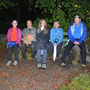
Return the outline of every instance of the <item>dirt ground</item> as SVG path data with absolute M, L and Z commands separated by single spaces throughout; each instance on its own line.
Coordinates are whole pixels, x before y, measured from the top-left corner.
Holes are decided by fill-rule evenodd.
M 19 64 L 15 67 L 11 65 L 8 67 L 6 67 L 7 59 L 7 51 L 5 50 L 0 49 L 0 90 L 60 90 L 60 87 L 63 85 L 68 85 L 69 82 L 70 84 L 72 80 L 71 79 L 77 76 L 81 73 L 89 72 L 90 69 L 89 64 L 87 66 L 89 67 L 88 71 L 86 71 L 82 70 L 82 69 L 79 64 L 77 65 L 73 65 L 67 64 L 66 68 L 61 68 L 60 66 L 60 62 L 58 61 L 54 64 L 52 60 L 47 60 L 47 69 L 43 70 L 44 69 L 38 69 L 37 67 L 37 63 L 33 61 L 30 59 L 26 60 L 28 61 L 23 61 L 20 57 L 19 60 Z

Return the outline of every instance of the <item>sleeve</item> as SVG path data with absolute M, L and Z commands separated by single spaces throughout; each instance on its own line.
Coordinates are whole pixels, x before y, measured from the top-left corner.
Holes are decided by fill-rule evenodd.
M 71 32 L 71 26 L 68 31 L 68 36 L 70 40 L 74 43 L 75 42 L 75 38 L 73 36 Z
M 36 33 L 36 40 L 39 41 L 39 33 Z
M 80 43 L 86 39 L 87 35 L 87 30 L 85 25 L 83 23 L 83 33 L 81 37 L 78 41 Z
M 22 37 L 26 37 L 27 33 L 28 34 L 26 29 L 23 29 L 22 33 Z
M 59 41 L 56 43 L 57 45 L 61 43 L 63 39 L 63 30 L 61 28 L 60 32 L 62 32 L 60 34 Z
M 36 28 L 34 28 L 33 38 L 36 39 Z
M 7 36 L 7 49 L 8 47 L 8 43 L 10 40 L 9 41 L 10 33 L 10 29 L 8 29 Z

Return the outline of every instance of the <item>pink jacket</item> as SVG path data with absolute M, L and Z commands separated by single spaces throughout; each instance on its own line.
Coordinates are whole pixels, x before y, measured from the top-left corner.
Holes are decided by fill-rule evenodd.
M 18 27 L 17 29 L 17 39 L 16 44 L 20 44 L 18 45 L 21 46 L 21 42 L 22 36 L 21 31 Z M 8 46 L 8 42 L 10 42 L 11 34 L 12 28 L 9 28 L 7 34 L 7 48 Z

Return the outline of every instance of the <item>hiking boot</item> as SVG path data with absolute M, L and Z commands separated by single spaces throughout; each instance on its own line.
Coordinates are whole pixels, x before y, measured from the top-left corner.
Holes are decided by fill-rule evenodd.
M 11 65 L 11 62 L 13 61 L 8 61 L 6 65 L 7 66 Z
M 18 61 L 16 59 L 13 64 L 15 67 L 18 63 Z
M 61 63 L 61 67 L 65 67 L 66 64 L 65 63 Z
M 42 68 L 45 69 L 46 69 L 46 64 L 42 64 Z
M 86 69 L 86 65 L 85 64 L 81 64 L 82 69 Z
M 37 65 L 38 69 L 41 69 L 41 63 L 38 63 Z

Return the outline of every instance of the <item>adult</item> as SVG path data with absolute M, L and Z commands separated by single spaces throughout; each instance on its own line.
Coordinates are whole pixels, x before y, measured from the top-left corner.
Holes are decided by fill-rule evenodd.
M 18 48 L 21 44 L 21 42 L 20 42 L 22 38 L 21 30 L 17 27 L 18 24 L 16 20 L 13 20 L 12 22 L 12 26 L 14 27 L 10 28 L 9 29 L 7 33 L 7 38 L 8 44 L 7 42 L 8 54 L 8 61 L 6 65 L 7 66 L 9 66 L 11 64 L 12 60 L 12 48 L 14 50 L 15 60 L 13 64 L 15 67 L 18 63 Z
M 55 23 L 54 21 L 53 27 L 50 31 L 50 36 L 49 49 L 49 57 L 50 55 L 49 59 L 52 59 L 52 53 L 54 49 L 54 46 L 58 47 L 57 48 L 57 53 L 56 60 L 58 60 L 62 47 L 63 34 L 63 30 L 64 29 L 60 28 L 60 25 L 58 21 L 56 21 Z
M 21 47 L 22 57 L 23 60 L 26 60 L 27 56 L 26 58 L 26 50 L 27 46 L 29 48 L 31 48 L 32 55 L 31 56 L 34 61 L 35 61 L 35 51 L 36 37 L 36 28 L 32 27 L 32 21 L 31 20 L 27 20 L 27 28 L 24 28 L 22 32 L 22 36 L 23 36 Z
M 82 68 L 86 68 L 86 52 L 85 41 L 87 34 L 87 30 L 85 24 L 81 21 L 80 16 L 76 15 L 74 21 L 75 21 L 70 27 L 68 31 L 68 36 L 70 40 L 67 46 L 65 51 L 64 52 L 63 56 L 62 57 L 62 61 L 61 66 L 64 67 L 65 66 L 65 62 L 67 57 L 70 52 L 70 51 L 74 45 L 76 45 L 80 47 L 81 51 L 82 64 L 81 65 Z
M 49 41 L 49 32 L 47 28 L 47 22 L 46 21 L 42 19 L 39 24 L 37 31 L 36 39 L 37 41 L 36 45 L 37 51 L 37 66 L 40 70 L 42 66 L 43 70 L 44 69 L 46 69 L 46 65 L 47 53 L 47 45 Z M 43 51 L 43 56 L 42 65 L 41 64 L 41 51 Z

